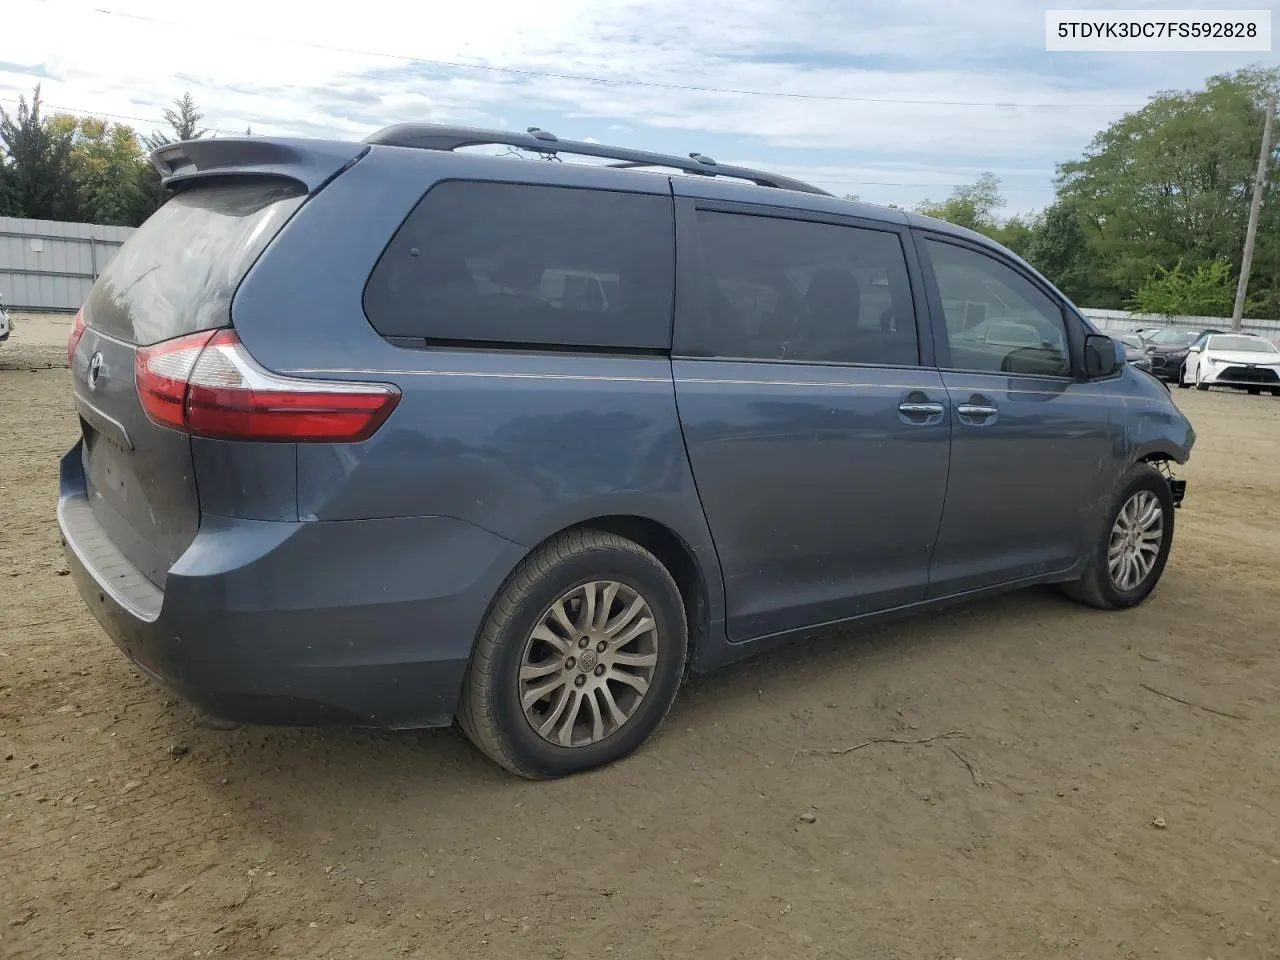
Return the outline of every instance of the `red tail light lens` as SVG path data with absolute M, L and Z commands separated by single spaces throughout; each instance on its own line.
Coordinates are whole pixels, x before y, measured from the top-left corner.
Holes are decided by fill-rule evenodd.
M 67 348 L 68 366 L 72 364 L 77 347 L 85 331 L 85 325 L 83 317 L 83 306 L 76 313 L 73 326 L 68 338 Z
M 135 382 L 140 401 L 149 418 L 158 424 L 180 431 L 187 431 L 186 403 L 190 377 L 204 349 L 217 331 L 206 331 L 137 350 L 135 357 Z
M 149 417 L 156 423 L 199 436 L 238 440 L 298 442 L 356 442 L 370 438 L 396 407 L 401 394 L 393 385 L 310 380 L 278 376 L 260 367 L 243 347 L 233 330 L 203 332 L 137 351 L 135 377 L 140 400 Z

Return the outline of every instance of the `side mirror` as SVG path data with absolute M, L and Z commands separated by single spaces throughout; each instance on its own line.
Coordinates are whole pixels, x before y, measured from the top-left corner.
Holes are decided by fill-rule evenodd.
M 1099 334 L 1088 334 L 1085 339 L 1084 348 L 1084 363 L 1086 376 L 1092 379 L 1105 378 L 1115 374 L 1125 360 L 1120 355 L 1121 347 L 1109 337 Z

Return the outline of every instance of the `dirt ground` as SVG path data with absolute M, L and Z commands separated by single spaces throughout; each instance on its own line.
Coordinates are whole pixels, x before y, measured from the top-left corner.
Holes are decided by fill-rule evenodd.
M 188 709 L 139 676 L 99 631 L 66 578 L 53 520 L 57 461 L 76 433 L 58 335 L 45 346 L 16 339 L 0 349 L 0 958 L 354 957 L 855 957 L 861 960 L 1043 957 L 1192 959 L 1280 958 L 1280 596 L 1280 398 L 1175 391 L 1200 433 L 1169 570 L 1148 605 L 1118 616 L 1083 610 L 1041 589 L 910 621 L 828 635 L 689 684 L 657 739 L 627 763 L 566 781 L 536 785 L 508 777 L 481 759 L 456 732 L 394 733 L 199 728 Z

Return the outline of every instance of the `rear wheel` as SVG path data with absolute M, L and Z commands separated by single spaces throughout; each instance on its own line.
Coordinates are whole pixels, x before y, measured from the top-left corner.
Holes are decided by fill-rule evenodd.
M 1174 524 L 1173 496 L 1165 476 L 1151 464 L 1143 463 L 1134 466 L 1124 477 L 1111 504 L 1106 523 L 1081 578 L 1064 586 L 1064 592 L 1074 600 L 1100 609 L 1115 610 L 1132 607 L 1142 602 L 1156 586 L 1164 570 L 1172 543 Z
M 635 542 L 601 531 L 580 528 L 555 537 L 524 560 L 501 589 L 480 632 L 464 688 L 459 720 L 468 737 L 490 758 L 513 773 L 533 779 L 558 777 L 610 763 L 632 753 L 658 728 L 673 703 L 684 669 L 688 636 L 682 596 L 670 574 L 654 556 Z

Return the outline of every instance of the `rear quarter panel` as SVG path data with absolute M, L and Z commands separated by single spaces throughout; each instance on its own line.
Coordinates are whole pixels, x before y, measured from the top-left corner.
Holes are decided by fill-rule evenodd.
M 346 445 L 297 445 L 297 512 L 300 520 L 345 520 L 441 515 L 465 521 L 529 548 L 563 528 L 605 515 L 637 515 L 661 523 L 682 539 L 701 562 L 711 596 L 711 618 L 721 616 L 720 573 L 684 449 L 677 413 L 670 361 L 664 357 L 630 357 L 466 349 L 426 349 L 395 346 L 378 335 L 365 317 L 361 300 L 365 283 L 392 234 L 432 183 L 451 178 L 619 187 L 615 171 L 377 146 L 302 208 L 246 278 L 233 305 L 234 326 L 255 359 L 273 371 L 301 376 L 395 383 L 404 395 L 390 419 L 369 442 Z M 626 188 L 670 195 L 666 178 L 634 175 Z

